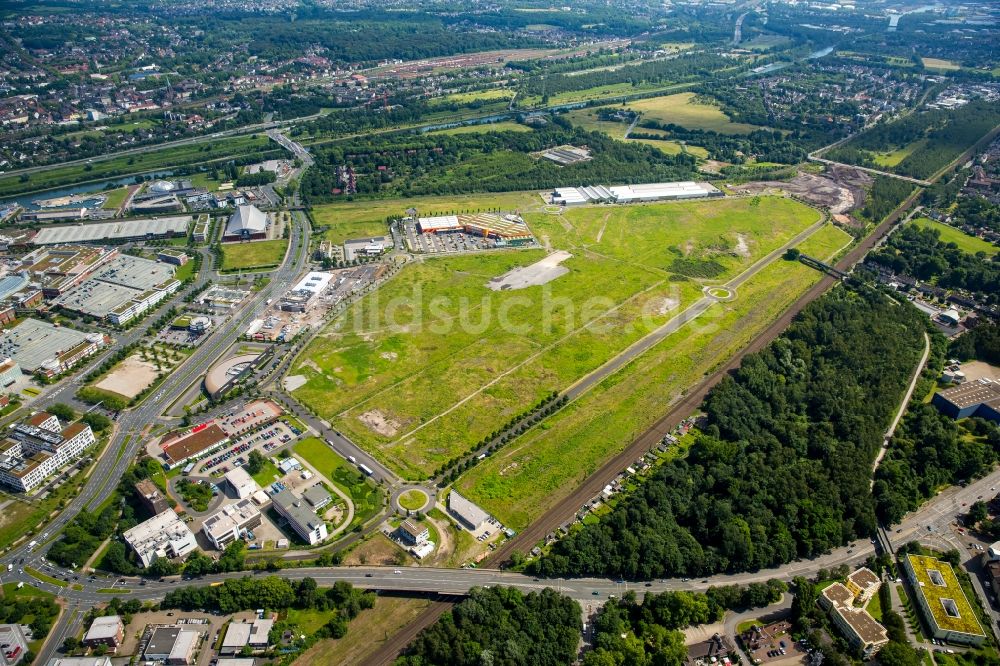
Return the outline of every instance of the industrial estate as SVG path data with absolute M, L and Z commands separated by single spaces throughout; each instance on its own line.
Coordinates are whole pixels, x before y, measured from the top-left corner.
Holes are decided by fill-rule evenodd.
M 443 664 L 554 664 L 983 666 L 1000 663 L 1000 58 L 1000 11 L 990 3 L 827 2 L 539 3 L 301 3 L 64 3 L 36 0 L 0 12 L 0 666 Z

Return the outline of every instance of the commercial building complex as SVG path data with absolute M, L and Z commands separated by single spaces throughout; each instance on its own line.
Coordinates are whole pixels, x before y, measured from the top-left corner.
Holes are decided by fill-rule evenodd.
M 245 532 L 261 525 L 262 521 L 261 513 L 252 500 L 248 499 L 243 499 L 236 503 L 227 505 L 204 521 L 203 529 L 205 535 L 217 550 L 222 550 L 230 543 L 239 539 Z
M 136 553 L 143 566 L 148 566 L 159 557 L 184 557 L 198 547 L 195 536 L 187 526 L 171 508 L 127 531 L 123 535 L 124 540 Z
M 414 545 L 426 540 L 429 538 L 429 528 L 409 520 L 404 520 L 400 525 L 398 532 L 401 539 L 409 545 Z
M 233 242 L 266 239 L 267 234 L 268 222 L 265 214 L 253 205 L 240 205 L 227 222 L 222 241 L 227 242 Z
M 320 518 L 316 514 L 302 498 L 297 496 L 290 490 L 284 489 L 272 496 L 272 505 L 276 512 L 286 520 L 291 528 L 305 541 L 311 545 L 324 541 L 328 535 L 325 522 Z
M 903 561 L 903 567 L 917 602 L 917 606 L 934 638 L 960 644 L 981 645 L 985 640 L 985 633 L 950 564 L 932 557 L 913 554 L 908 554 Z
M 0 441 L 0 483 L 21 492 L 30 492 L 47 478 L 80 457 L 84 450 L 97 441 L 90 426 L 81 422 L 75 422 L 63 428 L 56 416 L 41 412 L 13 426 L 4 439 Z
M 462 496 L 454 490 L 451 490 L 448 495 L 447 506 L 449 512 L 455 518 L 465 527 L 470 531 L 474 531 L 480 528 L 491 516 L 477 505 Z
M 706 182 L 683 181 L 683 182 L 637 184 L 639 185 L 568 187 L 555 189 L 551 195 L 552 203 L 564 205 L 578 205 L 592 203 L 634 203 L 712 197 L 720 197 L 724 194 L 716 187 Z
M 217 424 L 201 424 L 182 434 L 168 435 L 159 443 L 163 450 L 164 465 L 169 469 L 177 467 L 192 459 L 196 459 L 217 449 L 229 442 L 229 436 Z
M 975 416 L 996 422 L 1000 422 L 1000 384 L 987 378 L 977 380 L 943 390 L 935 394 L 932 400 L 933 404 L 943 413 L 955 419 L 960 419 Z
M 0 666 L 12 666 L 19 663 L 23 660 L 25 654 L 28 650 L 27 639 L 20 625 L 16 624 L 0 624 Z
M 234 622 L 230 623 L 219 651 L 221 656 L 239 654 L 245 646 L 253 650 L 261 650 L 266 649 L 269 643 L 268 638 L 269 634 L 275 622 L 271 619 L 255 619 L 251 622 Z
M 170 508 L 170 505 L 157 486 L 149 479 L 143 479 L 135 484 L 135 488 L 138 496 L 143 505 L 151 514 L 156 515 Z
M 86 657 L 59 657 L 53 658 L 46 662 L 46 666 L 112 666 L 112 662 L 110 658 L 106 656 L 97 657 L 95 656 L 88 656 Z
M 124 625 L 121 618 L 116 615 L 95 618 L 83 638 L 82 642 L 85 647 L 95 647 L 101 644 L 114 651 L 121 644 L 124 638 Z
M 180 288 L 180 282 L 173 277 L 174 267 L 170 264 L 127 255 L 119 255 L 74 288 L 58 297 L 54 303 L 68 310 L 106 320 L 113 324 L 121 325 L 153 308 Z
M 473 214 L 450 215 L 418 218 L 416 228 L 419 233 L 440 233 L 461 232 L 494 240 L 499 245 L 526 245 L 534 242 L 534 237 L 525 222 L 519 215 L 511 213 L 477 213 Z
M 305 312 L 308 308 L 310 302 L 327 288 L 334 277 L 332 273 L 324 272 L 310 272 L 282 297 L 279 306 L 283 311 L 300 312 Z
M 185 236 L 193 218 L 186 215 L 165 217 L 62 226 L 45 226 L 30 241 L 35 245 L 48 245 L 64 243 L 90 243 L 106 241 L 149 240 L 160 238 Z
M 887 631 L 864 607 L 878 591 L 880 584 L 878 577 L 865 567 L 850 575 L 846 584 L 836 583 L 824 589 L 819 603 L 829 612 L 834 623 L 847 639 L 851 646 L 859 650 L 866 659 L 870 659 L 889 641 Z
M 59 246 L 39 248 L 21 258 L 22 270 L 42 288 L 43 294 L 46 298 L 54 298 L 77 286 L 98 269 L 119 256 L 119 250 L 81 245 L 59 245 Z
M 172 666 L 186 666 L 194 662 L 194 655 L 200 639 L 200 632 L 175 626 L 154 628 L 143 654 L 145 660 L 151 662 L 160 662 Z
M 383 236 L 375 237 L 345 240 L 343 244 L 343 256 L 346 261 L 352 261 L 360 257 L 374 257 L 381 256 L 385 251 L 393 246 L 393 242 L 390 238 Z M 328 249 L 327 256 L 331 254 Z
M 232 490 L 236 498 L 241 499 L 245 499 L 252 496 L 261 489 L 257 483 L 246 470 L 241 467 L 236 467 L 224 474 L 224 478 L 227 484 Z
M 24 371 L 49 377 L 65 372 L 86 358 L 96 353 L 110 340 L 102 333 L 83 333 L 64 326 L 58 326 L 45 321 L 28 318 L 14 327 L 0 331 L 0 356 L 13 358 Z

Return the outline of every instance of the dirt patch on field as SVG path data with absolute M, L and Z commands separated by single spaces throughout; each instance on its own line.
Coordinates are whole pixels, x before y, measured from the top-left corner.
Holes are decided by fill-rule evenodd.
M 658 309 L 658 314 L 663 315 L 677 308 L 680 304 L 680 299 L 673 297 L 667 297 L 662 300 Z
M 748 258 L 751 256 L 748 242 L 745 234 L 739 233 L 737 236 L 737 243 L 735 249 L 737 255 L 743 258 Z
M 307 383 L 308 379 L 305 375 L 291 375 L 284 378 L 283 383 L 284 389 L 287 391 L 293 391 L 301 387 Z
M 498 277 L 491 279 L 487 286 L 493 291 L 514 290 L 543 285 L 569 272 L 568 268 L 559 264 L 573 256 L 567 251 L 557 251 L 537 262 L 528 266 L 516 268 Z
M 755 181 L 739 185 L 735 185 L 730 188 L 735 193 L 756 195 L 783 192 L 800 198 L 814 205 L 826 208 L 833 214 L 845 214 L 860 207 L 863 203 L 864 189 L 871 181 L 868 175 L 853 169 L 843 168 L 833 168 L 827 174 L 819 175 L 800 172 L 796 177 L 788 181 Z
M 301 361 L 301 367 L 305 367 L 310 368 L 321 374 L 324 372 L 319 365 L 313 360 L 308 358 Z
M 94 385 L 98 388 L 118 394 L 130 399 L 138 395 L 155 381 L 160 371 L 153 362 L 146 361 L 137 356 L 130 356 L 119 364 L 115 369 Z
M 394 361 L 398 359 L 398 354 L 395 352 L 384 352 L 380 354 L 381 358 L 388 361 Z
M 395 437 L 403 425 L 384 414 L 379 410 L 371 410 L 358 416 L 359 420 L 368 428 L 378 434 L 385 437 Z

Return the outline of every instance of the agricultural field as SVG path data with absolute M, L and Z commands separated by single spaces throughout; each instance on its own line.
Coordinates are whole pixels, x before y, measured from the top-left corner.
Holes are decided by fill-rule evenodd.
M 419 197 L 328 204 L 315 206 L 311 213 L 317 227 L 329 227 L 322 235 L 323 239 L 339 244 L 348 239 L 388 235 L 387 217 L 403 216 L 408 208 L 415 207 L 421 215 L 447 214 L 462 211 L 477 211 L 493 209 L 512 210 L 541 206 L 541 200 L 536 192 L 513 192 L 483 195 L 462 195 Z
M 406 478 L 422 479 L 555 389 L 561 391 L 664 323 L 701 296 L 703 286 L 723 283 L 819 220 L 817 211 L 788 199 L 768 197 L 620 207 L 583 207 L 558 215 L 526 212 L 526 220 L 544 245 L 570 254 L 559 266 L 566 272 L 546 283 L 519 289 L 493 291 L 486 285 L 491 279 L 537 262 L 547 254 L 541 249 L 441 258 L 410 265 L 385 287 L 366 298 L 333 323 L 311 343 L 291 372 L 308 378 L 294 395 Z
M 610 376 L 568 406 L 462 476 L 454 487 L 509 526 L 520 530 L 571 491 L 607 459 L 624 448 L 658 419 L 688 388 L 755 338 L 800 295 L 821 278 L 819 273 L 799 263 L 778 259 L 740 286 L 734 301 L 715 304 L 698 319 L 665 339 L 623 369 Z M 802 252 L 818 257 L 831 258 L 850 243 L 850 236 L 832 225 L 825 225 L 798 246 Z
M 972 255 L 983 251 L 987 256 L 992 257 L 1000 252 L 1000 248 L 982 239 L 969 235 L 954 227 L 927 218 L 923 217 L 912 220 L 917 227 L 936 229 L 940 234 L 940 241 L 947 243 L 955 243 L 959 249 Z
M 278 145 L 262 134 L 246 136 L 228 137 L 224 139 L 155 150 L 90 163 L 61 166 L 25 175 L 28 179 L 22 180 L 25 176 L 12 175 L 0 176 L 0 196 L 4 196 L 139 173 L 197 163 L 203 163 L 219 159 L 279 149 Z
M 670 123 L 694 130 L 709 130 L 725 134 L 745 134 L 759 128 L 752 125 L 732 122 L 718 106 L 697 100 L 694 93 L 686 92 L 660 97 L 647 98 L 627 103 L 627 107 L 642 114 L 643 119 L 650 119 L 665 123 Z
M 945 60 L 936 58 L 922 57 L 921 59 L 925 68 L 943 71 L 954 71 L 960 69 L 960 65 L 948 60 Z
M 242 243 L 226 243 L 221 246 L 223 259 L 221 267 L 223 271 L 231 271 L 273 267 L 280 264 L 287 250 L 288 241 L 283 239 L 267 240 Z

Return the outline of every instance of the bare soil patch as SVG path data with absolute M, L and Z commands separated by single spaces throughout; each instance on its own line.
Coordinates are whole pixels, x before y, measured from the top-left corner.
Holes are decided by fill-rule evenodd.
M 557 251 L 529 266 L 519 267 L 491 280 L 487 286 L 494 291 L 523 289 L 528 287 L 543 285 L 569 272 L 568 268 L 559 264 L 573 256 L 567 251 Z
M 359 420 L 367 427 L 378 434 L 385 437 L 395 437 L 402 427 L 402 424 L 386 415 L 377 409 L 368 411 L 359 415 Z
M 95 384 L 96 388 L 116 393 L 130 399 L 134 398 L 154 382 L 160 372 L 154 363 L 144 360 L 138 356 L 131 356 L 120 363 L 117 367 Z
M 289 375 L 283 379 L 283 385 L 286 391 L 293 391 L 308 383 L 308 378 L 303 375 Z

